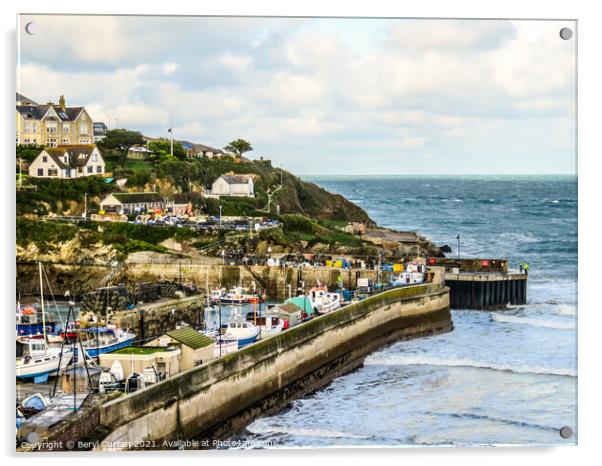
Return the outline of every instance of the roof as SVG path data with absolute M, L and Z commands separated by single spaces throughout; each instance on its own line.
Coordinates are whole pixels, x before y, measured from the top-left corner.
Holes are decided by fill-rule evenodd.
M 286 303 L 279 304 L 268 311 L 277 314 L 279 314 L 290 315 L 301 311 L 301 308 L 295 305 L 294 303 L 290 302 L 284 302 Z
M 21 102 L 28 105 L 38 105 L 36 102 L 29 98 L 17 92 L 16 95 L 16 102 Z
M 308 314 L 312 314 L 314 311 L 311 304 L 311 300 L 309 298 L 302 296 L 297 296 L 299 297 L 290 298 L 286 300 L 286 303 L 291 303 L 293 304 Z
M 32 105 L 16 105 L 16 110 L 21 114 L 22 118 L 39 120 L 46 114 L 50 107 L 52 107 L 62 121 L 74 121 L 85 107 L 67 107 L 63 110 L 59 105 L 51 104 L 39 105 L 32 102 Z
M 167 333 L 168 336 L 184 345 L 189 347 L 194 350 L 209 346 L 215 342 L 207 336 L 203 335 L 197 331 L 190 327 L 186 327 L 168 332 Z
M 220 176 L 229 184 L 247 184 L 249 180 L 253 179 L 252 175 L 246 174 L 225 174 Z
M 218 153 L 222 153 L 224 152 L 220 149 L 215 148 L 201 144 L 192 144 L 192 149 L 197 152 L 209 152 Z
M 66 146 L 60 145 L 55 148 L 48 148 L 44 150 L 54 161 L 60 168 L 76 168 L 82 166 L 86 166 L 95 148 L 95 145 L 72 145 Z M 68 156 L 68 162 L 65 164 L 64 157 L 66 153 Z
M 159 202 L 164 202 L 163 196 L 156 192 L 139 192 L 123 193 L 120 192 L 111 194 L 119 201 L 124 204 L 129 203 Z

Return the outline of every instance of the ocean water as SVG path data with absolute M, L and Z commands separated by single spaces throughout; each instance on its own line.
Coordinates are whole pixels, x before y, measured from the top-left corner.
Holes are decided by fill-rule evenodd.
M 456 235 L 461 234 L 461 255 L 509 258 L 511 267 L 517 267 L 520 260 L 529 262 L 528 304 L 503 311 L 452 310 L 455 329 L 450 333 L 393 344 L 370 355 L 360 369 L 337 379 L 326 388 L 293 403 L 286 409 L 274 415 L 258 419 L 237 437 L 247 448 L 278 447 L 304 447 L 454 445 L 555 445 L 576 443 L 576 435 L 567 440 L 560 438 L 559 429 L 568 425 L 576 433 L 577 390 L 576 331 L 577 309 L 577 181 L 575 177 L 476 177 L 305 177 L 332 192 L 339 193 L 361 206 L 381 225 L 403 230 L 417 230 L 437 243 L 450 245 L 456 254 Z

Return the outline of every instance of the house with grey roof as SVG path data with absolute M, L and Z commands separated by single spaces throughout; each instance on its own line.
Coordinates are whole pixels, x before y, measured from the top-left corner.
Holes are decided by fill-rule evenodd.
M 41 151 L 29 166 L 28 171 L 30 177 L 42 178 L 73 179 L 88 176 L 100 175 L 103 176 L 105 172 L 105 163 L 101 153 L 95 145 L 70 145 L 68 146 L 59 146 L 55 148 L 47 148 Z
M 71 145 L 92 144 L 94 140 L 93 122 L 85 108 L 80 106 L 70 107 L 66 105 L 65 97 L 60 95 L 58 105 L 50 101 L 46 104 L 39 104 L 23 95 L 16 93 L 16 144 L 35 144 L 53 148 L 62 145 Z
M 216 196 L 254 197 L 254 180 L 253 182 L 254 175 L 248 174 L 242 174 L 226 173 L 228 174 L 221 175 L 212 185 L 211 195 Z

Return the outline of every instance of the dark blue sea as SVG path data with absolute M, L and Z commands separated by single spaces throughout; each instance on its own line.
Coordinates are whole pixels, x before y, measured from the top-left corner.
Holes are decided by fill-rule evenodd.
M 292 403 L 291 407 L 273 416 L 261 418 L 249 426 L 240 438 L 249 445 L 262 448 L 267 440 L 274 447 L 337 447 L 346 446 L 487 445 L 494 444 L 545 445 L 573 444 L 577 437 L 565 440 L 560 437 L 559 428 L 569 426 L 576 432 L 577 388 L 576 340 L 577 298 L 577 177 L 476 176 L 456 177 L 359 177 L 337 176 L 333 177 L 304 177 L 333 192 L 340 193 L 366 210 L 380 225 L 401 230 L 416 230 L 439 245 L 449 244 L 457 254 L 456 237 L 460 235 L 462 256 L 505 257 L 515 269 L 520 261 L 529 262 L 528 304 L 499 312 L 452 310 L 455 330 L 446 334 L 394 344 L 369 356 L 360 370 L 337 379 L 326 388 Z

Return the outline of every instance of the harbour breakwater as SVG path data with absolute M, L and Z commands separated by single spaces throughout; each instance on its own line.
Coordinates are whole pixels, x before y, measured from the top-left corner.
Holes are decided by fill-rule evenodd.
M 259 416 L 281 409 L 294 399 L 327 385 L 334 378 L 361 366 L 366 355 L 382 346 L 400 339 L 417 337 L 453 330 L 448 288 L 439 282 L 389 290 L 292 328 L 284 332 L 185 372 L 135 393 L 118 398 L 101 406 L 96 440 L 102 440 L 97 449 L 126 449 L 140 447 L 170 448 L 163 443 L 194 438 L 209 448 L 216 439 L 224 439 L 239 431 Z

